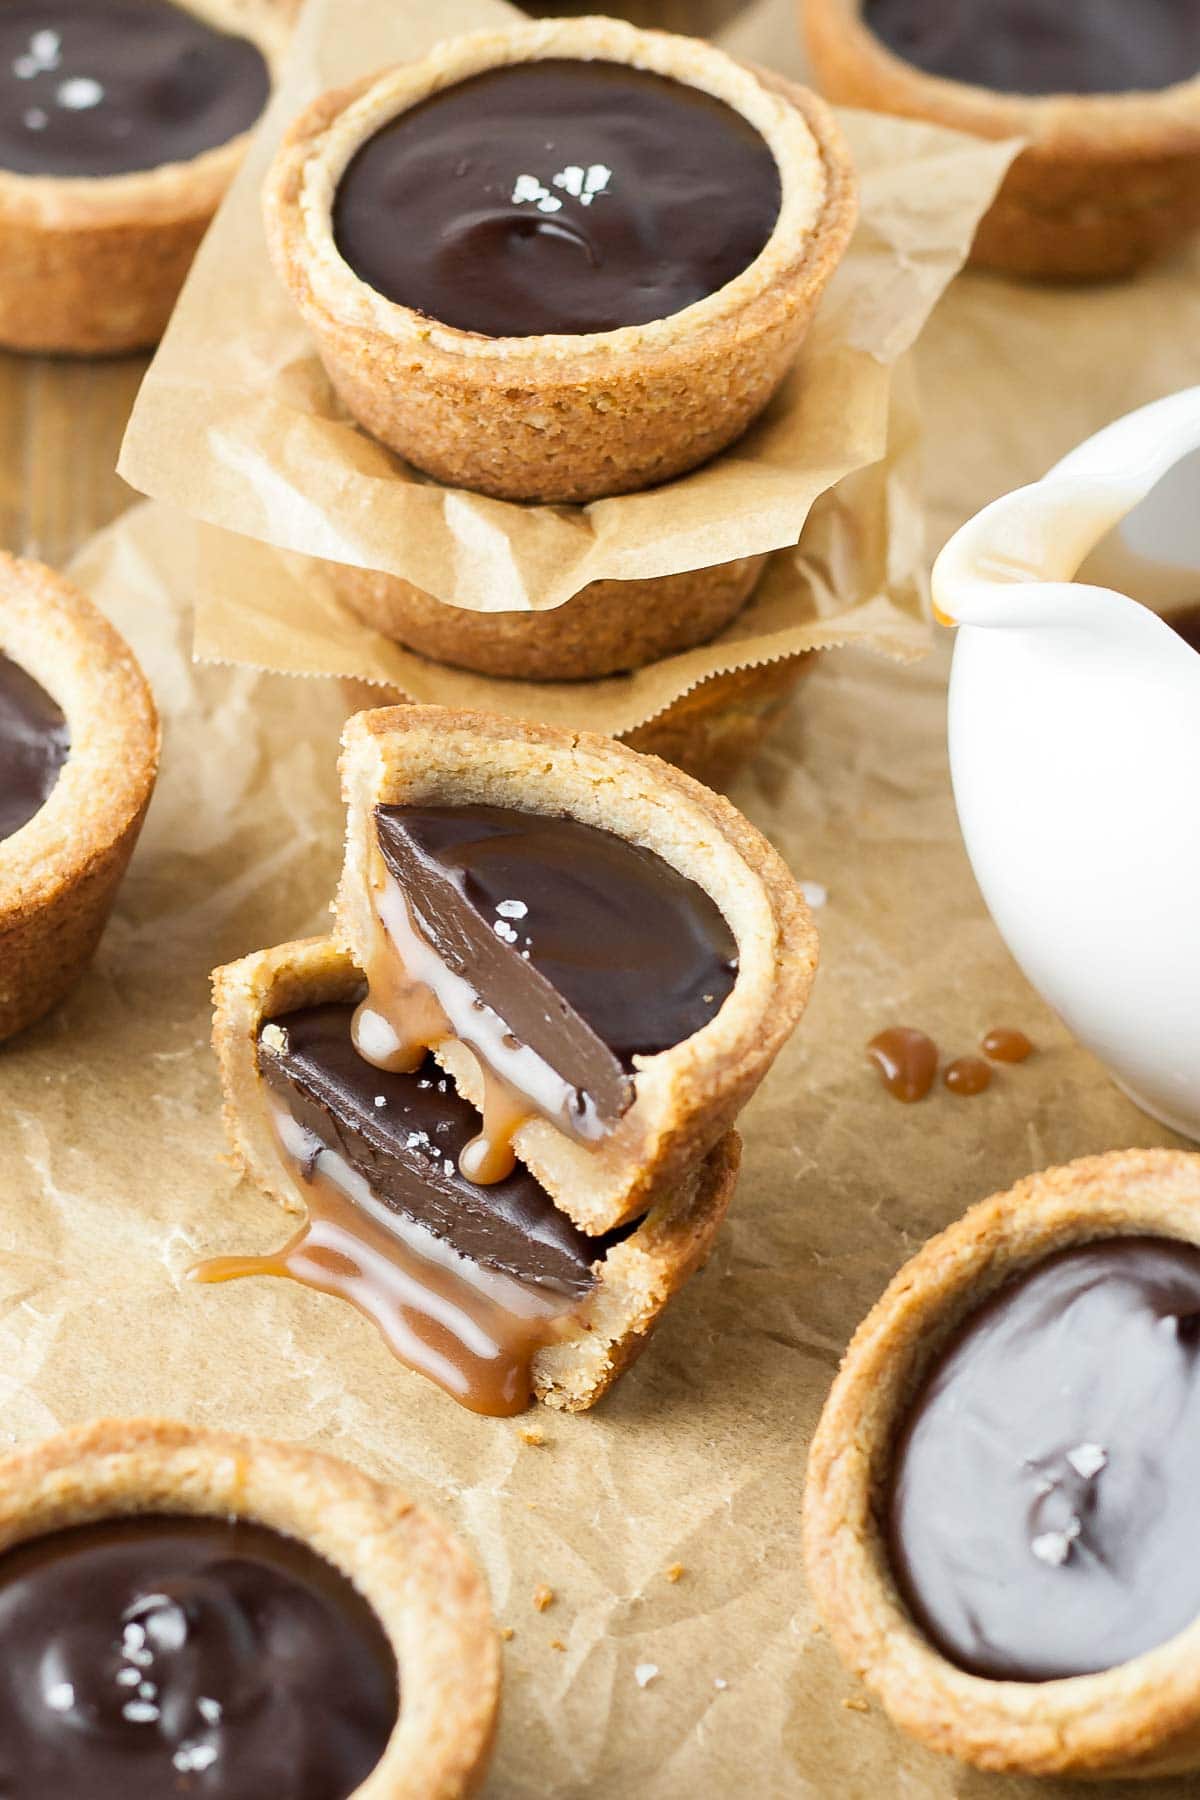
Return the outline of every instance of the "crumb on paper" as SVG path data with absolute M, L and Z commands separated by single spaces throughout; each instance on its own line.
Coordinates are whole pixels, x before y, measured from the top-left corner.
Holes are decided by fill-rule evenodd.
M 515 1635 L 514 1629 L 510 1626 L 502 1626 L 499 1634 L 503 1642 L 508 1642 L 512 1641 Z
M 550 1639 L 550 1649 L 557 1652 L 565 1652 L 566 1646 L 564 1642 L 559 1638 Z
M 673 1584 L 678 1583 L 686 1572 L 685 1567 L 682 1563 L 676 1562 L 669 1566 L 665 1572 L 665 1576 L 667 1581 Z
M 545 1612 L 553 1602 L 555 1598 L 554 1590 L 546 1584 L 540 1584 L 533 1592 L 533 1604 L 538 1612 Z
M 844 1709 L 863 1714 L 869 1713 L 870 1709 L 869 1702 L 860 1696 L 849 1696 L 842 1699 L 842 1705 Z
M 533 1426 L 522 1427 L 519 1434 L 522 1442 L 529 1446 L 536 1447 L 543 1447 L 546 1443 L 545 1435 L 539 1427 Z
M 634 1674 L 639 1687 L 645 1688 L 657 1678 L 659 1674 L 658 1666 L 652 1663 L 640 1663 L 635 1666 Z

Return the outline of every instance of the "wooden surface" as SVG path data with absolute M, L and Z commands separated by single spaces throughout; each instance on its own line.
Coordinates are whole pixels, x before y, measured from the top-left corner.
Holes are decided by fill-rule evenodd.
M 124 426 L 146 364 L 142 357 L 87 364 L 0 355 L 0 542 L 5 548 L 61 566 L 92 533 L 112 520 L 134 498 L 113 471 Z M 739 0 L 630 0 L 603 9 L 643 23 L 698 34 L 714 31 L 740 11 Z M 602 9 L 594 3 L 528 7 L 538 14 L 580 13 Z

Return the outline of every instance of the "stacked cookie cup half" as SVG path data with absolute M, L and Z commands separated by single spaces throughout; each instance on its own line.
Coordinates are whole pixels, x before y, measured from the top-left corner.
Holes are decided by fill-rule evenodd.
M 236 1156 L 255 1183 L 305 1223 L 282 1253 L 204 1265 L 202 1278 L 281 1273 L 355 1302 L 404 1360 L 477 1412 L 511 1414 L 535 1398 L 569 1411 L 590 1407 L 641 1351 L 671 1298 L 709 1255 L 734 1188 L 741 1149 L 734 1123 L 803 1013 L 816 968 L 816 935 L 796 884 L 774 851 L 728 803 L 676 769 L 605 738 L 512 723 L 493 716 L 403 706 L 357 715 L 345 730 L 342 766 L 348 840 L 332 935 L 263 951 L 215 972 L 215 1037 Z
M 529 506 L 582 507 L 610 496 L 635 495 L 730 452 L 771 400 L 794 361 L 855 224 L 857 188 L 848 153 L 829 110 L 810 93 L 743 66 L 706 44 L 601 18 L 542 21 L 446 41 L 422 62 L 384 71 L 314 102 L 290 129 L 265 185 L 264 209 L 272 262 L 311 333 L 338 397 L 361 428 L 444 488 L 448 507 L 459 490 Z M 339 601 L 382 637 L 441 665 L 500 681 L 588 683 L 649 667 L 715 639 L 746 608 L 765 563 L 764 552 L 652 579 L 595 581 L 548 611 L 474 611 L 448 602 L 395 574 L 330 563 L 326 569 Z M 795 657 L 785 666 L 748 669 L 702 684 L 642 742 L 720 780 L 753 745 L 808 661 Z

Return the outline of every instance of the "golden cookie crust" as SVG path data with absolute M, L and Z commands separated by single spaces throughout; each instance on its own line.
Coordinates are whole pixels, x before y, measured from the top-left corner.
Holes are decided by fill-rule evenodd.
M 554 1409 L 575 1411 L 589 1409 L 640 1354 L 669 1301 L 708 1258 L 731 1199 L 740 1163 L 740 1139 L 731 1131 L 680 1183 L 597 1268 L 598 1287 L 566 1337 L 536 1353 L 532 1366 L 534 1396 Z M 349 999 L 359 990 L 363 978 L 349 955 L 326 937 L 266 949 L 214 972 L 214 1045 L 222 1074 L 226 1128 L 240 1167 L 286 1211 L 303 1211 L 302 1191 L 286 1176 L 262 1102 L 256 1039 L 263 1023 L 304 1006 Z
M 809 92 L 759 75 L 702 42 L 596 17 L 539 21 L 448 40 L 425 59 L 320 98 L 297 120 L 278 154 L 263 195 L 267 234 L 275 266 L 312 333 L 332 381 L 351 414 L 373 436 L 440 481 L 508 499 L 573 503 L 636 490 L 695 468 L 733 442 L 765 406 L 796 355 L 821 293 L 842 256 L 856 216 L 856 183 L 847 150 L 829 111 Z M 335 249 L 331 218 L 336 186 L 355 151 L 385 123 L 434 91 L 488 68 L 552 57 L 602 58 L 656 71 L 715 94 L 751 120 L 777 157 L 784 187 L 780 218 L 760 257 L 726 287 L 666 319 L 604 333 L 497 338 L 457 330 L 386 299 L 356 277 Z
M 26 352 L 97 356 L 150 348 L 160 339 L 200 242 L 243 157 L 250 134 L 245 133 L 188 161 L 106 177 L 57 177 L 0 170 L 0 347 Z M 250 38 L 263 53 L 273 77 L 281 66 L 298 0 L 176 0 L 213 26 Z
M 1127 274 L 1170 249 L 1200 224 L 1200 76 L 1157 93 L 1033 96 L 1006 94 L 928 74 L 891 52 L 862 22 L 862 0 L 800 0 L 804 32 L 816 83 L 830 101 L 934 122 L 987 138 L 1028 140 L 979 229 L 970 260 L 979 265 L 1029 277 L 1095 279 Z
M 1065 1246 L 1126 1234 L 1150 1234 L 1200 1244 L 1200 1155 L 1164 1150 L 1130 1150 L 1089 1158 L 1033 1176 L 976 1206 L 905 1265 L 855 1334 L 827 1401 L 809 1455 L 804 1507 L 805 1560 L 815 1603 L 844 1662 L 867 1682 L 895 1723 L 931 1747 L 987 1769 L 1065 1776 L 1144 1776 L 1172 1774 L 1200 1767 L 1200 1621 L 1151 1652 L 1103 1673 L 1037 1683 L 994 1681 L 964 1673 L 942 1657 L 914 1626 L 895 1588 L 879 1523 L 894 1441 L 925 1371 L 957 1325 L 1008 1278 Z
M 156 779 L 160 742 L 159 724 L 152 695 L 130 649 L 89 600 L 63 578 L 43 565 L 0 555 L 0 650 L 35 678 L 65 713 L 71 741 L 69 755 L 46 803 L 20 830 L 0 842 L 0 1042 L 41 1017 L 65 996 L 91 960 L 138 836 Z
M 635 670 L 708 641 L 733 620 L 746 604 L 768 558 L 756 555 L 721 565 L 648 580 L 602 580 L 588 585 L 558 608 L 539 611 L 476 612 L 446 604 L 398 577 L 344 565 L 325 564 L 334 591 L 351 611 L 383 636 L 439 663 L 491 676 L 541 682 L 597 678 Z
M 141 1513 L 240 1518 L 262 1524 L 308 1545 L 345 1575 L 373 1607 L 395 1652 L 401 1675 L 400 1715 L 382 1759 L 350 1800 L 457 1800 L 476 1791 L 486 1771 L 496 1722 L 500 1680 L 498 1643 L 483 1580 L 457 1538 L 402 1494 L 338 1460 L 300 1447 L 156 1419 L 104 1419 L 61 1434 L 0 1460 L 0 1549 L 75 1525 Z
M 812 650 L 713 675 L 701 681 L 647 721 L 621 734 L 618 740 L 639 751 L 664 759 L 706 786 L 720 790 L 728 786 L 755 756 L 801 679 L 812 670 L 822 652 Z M 408 696 L 398 689 L 347 676 L 340 684 L 351 712 L 409 704 Z
M 375 805 L 424 802 L 493 804 L 572 817 L 650 848 L 709 894 L 722 911 L 738 943 L 739 971 L 733 989 L 715 1019 L 680 1045 L 636 1062 L 634 1102 L 614 1130 L 595 1145 L 582 1145 L 539 1116 L 518 1127 L 512 1142 L 518 1155 L 562 1210 L 583 1230 L 597 1235 L 634 1218 L 677 1188 L 731 1127 L 805 1010 L 817 964 L 817 933 L 795 880 L 773 848 L 729 803 L 669 765 L 604 737 L 484 714 L 408 706 L 358 714 L 345 727 L 341 768 L 348 813 L 346 857 L 335 912 L 335 935 L 362 966 L 376 930 L 370 884 Z M 445 1040 L 435 1053 L 468 1101 L 479 1108 L 482 1096 L 476 1057 L 456 1040 Z

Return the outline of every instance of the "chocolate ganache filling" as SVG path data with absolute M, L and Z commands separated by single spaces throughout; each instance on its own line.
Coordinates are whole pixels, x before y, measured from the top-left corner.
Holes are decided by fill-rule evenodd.
M 0 841 L 14 834 L 39 811 L 51 794 L 69 751 L 69 735 L 62 710 L 26 671 L 0 652 Z
M 632 1102 L 635 1058 L 663 1052 L 690 1037 L 715 1018 L 737 979 L 737 945 L 729 926 L 708 894 L 651 851 L 601 829 L 568 818 L 484 805 L 377 807 L 377 839 L 384 863 L 403 893 L 411 925 L 442 967 L 473 996 L 463 1018 L 451 1017 L 459 1036 L 501 1061 L 524 1048 L 556 1075 L 571 1093 L 570 1111 L 580 1135 L 594 1136 L 616 1124 Z M 520 1086 L 520 1063 L 496 1071 Z M 498 1029 L 489 1035 L 477 1021 L 484 1011 Z
M 986 1678 L 1036 1682 L 1108 1670 L 1165 1642 L 1200 1617 L 1200 1557 L 1194 1520 L 1200 1484 L 1200 1249 L 1168 1239 L 1138 1237 L 1103 1241 L 1060 1252 L 1010 1282 L 964 1323 L 920 1390 L 897 1448 L 890 1505 L 890 1551 L 899 1586 L 920 1626 L 952 1663 Z
M 766 142 L 741 114 L 699 89 L 632 67 L 601 61 L 550 59 L 490 69 L 417 104 L 369 139 L 352 159 L 338 187 L 333 214 L 336 246 L 355 273 L 384 296 L 450 326 L 495 337 L 602 332 L 668 317 L 725 286 L 753 262 L 772 234 L 782 201 L 778 167 Z
M 189 160 L 247 131 L 260 116 L 269 93 L 269 74 L 263 54 L 249 40 L 220 31 L 192 11 L 164 0 L 7 0 L 0 8 L 0 168 L 23 174 L 57 177 L 106 177 Z
M 1200 73 L 1200 9 L 1193 0 L 952 0 L 864 0 L 863 21 L 890 50 L 929 74 L 1001 92 L 1033 96 L 1056 94 L 1097 94 L 1161 90 Z
M 414 1074 L 380 1072 L 356 1054 L 350 1036 L 353 1006 L 333 1002 L 286 1015 L 264 1028 L 259 1045 L 259 1070 L 268 1087 L 282 1099 L 293 1119 L 311 1136 L 310 1171 L 324 1152 L 335 1152 L 367 1183 L 373 1196 L 394 1214 L 409 1216 L 472 1261 L 572 1297 L 582 1297 L 594 1287 L 592 1265 L 612 1240 L 586 1238 L 553 1204 L 534 1178 L 519 1167 L 507 1179 L 484 1188 L 462 1177 L 457 1166 L 462 1147 L 478 1132 L 478 1116 L 430 1057 Z
M 377 1617 L 345 1577 L 305 1546 L 254 1523 L 150 1514 L 76 1527 L 20 1544 L 0 1556 L 0 1792 L 9 1800 L 172 1800 L 186 1793 L 239 1800 L 347 1800 L 379 1762 L 397 1718 L 399 1678 L 393 1654 Z

